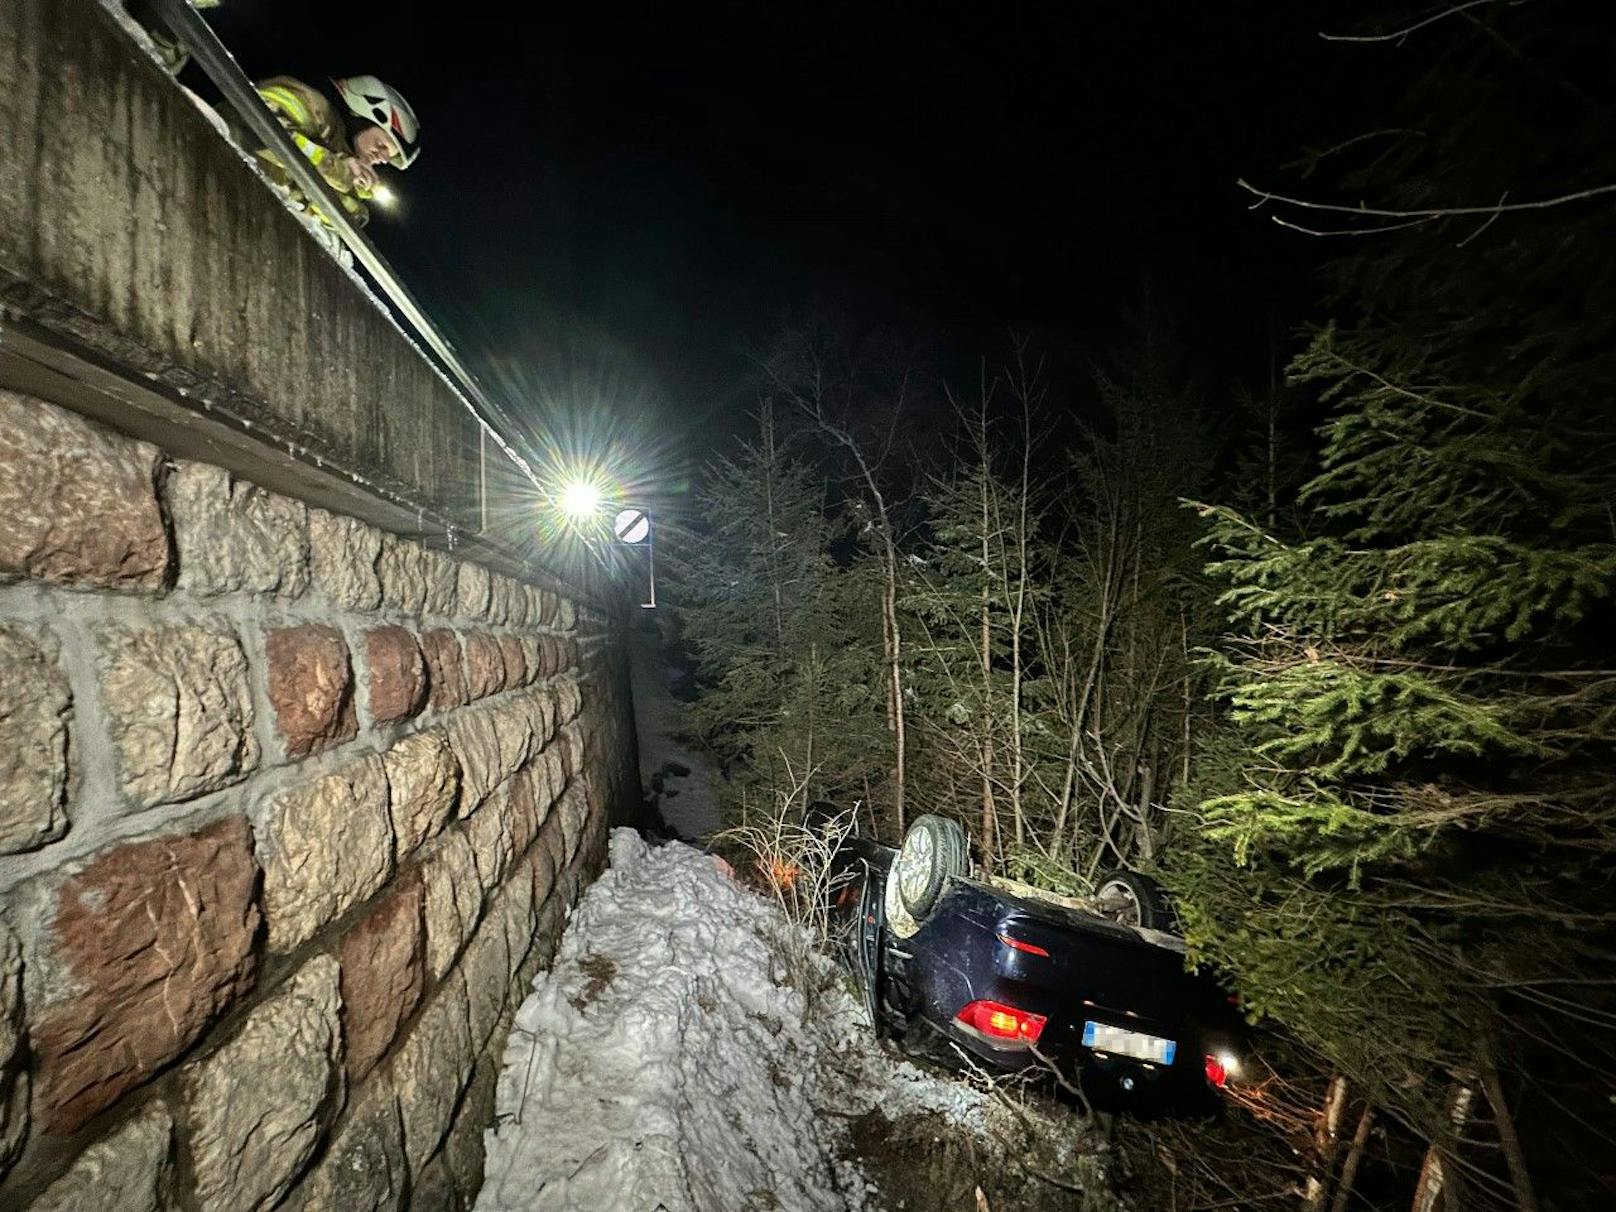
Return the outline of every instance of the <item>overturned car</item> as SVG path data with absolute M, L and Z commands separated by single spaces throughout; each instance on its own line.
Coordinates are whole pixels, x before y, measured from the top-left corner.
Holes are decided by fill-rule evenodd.
M 1097 1107 L 1149 1114 L 1207 1115 L 1219 1107 L 1221 1090 L 1239 1073 L 1246 1032 L 1237 1004 L 1209 976 L 1186 970 L 1184 941 L 1175 935 L 1171 912 L 1155 885 L 1138 873 L 1118 872 L 1101 879 L 1089 900 L 1060 897 L 1012 881 L 969 877 L 967 839 L 957 823 L 939 816 L 918 817 L 897 849 L 860 837 L 843 838 L 833 860 L 834 909 L 844 956 L 859 982 L 876 1031 L 902 1038 L 907 1046 L 947 1052 L 951 1043 L 991 1070 L 1010 1072 L 1039 1067 Z

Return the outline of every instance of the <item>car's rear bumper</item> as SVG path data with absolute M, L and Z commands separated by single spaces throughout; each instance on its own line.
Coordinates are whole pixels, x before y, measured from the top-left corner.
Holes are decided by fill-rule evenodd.
M 1079 1044 L 1052 1042 L 1048 1048 L 1009 1041 L 990 1040 L 955 1021 L 940 1022 L 926 1020 L 943 1040 L 959 1047 L 987 1069 L 1004 1073 L 1047 1073 L 1051 1082 L 1076 1086 L 1094 1106 L 1110 1110 L 1127 1110 L 1142 1114 L 1210 1115 L 1221 1109 L 1223 1095 L 1206 1080 L 1200 1056 L 1177 1058 L 1172 1066 L 1095 1052 Z

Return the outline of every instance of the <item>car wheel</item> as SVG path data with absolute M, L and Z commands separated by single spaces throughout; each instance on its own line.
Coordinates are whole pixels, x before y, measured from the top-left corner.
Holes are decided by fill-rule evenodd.
M 1094 900 L 1097 911 L 1101 917 L 1126 925 L 1164 931 L 1172 930 L 1175 925 L 1171 911 L 1160 889 L 1153 880 L 1137 872 L 1117 871 L 1102 878 L 1097 885 Z
M 906 912 L 918 922 L 930 914 L 948 878 L 965 873 L 967 862 L 967 839 L 963 830 L 955 821 L 929 814 L 916 818 L 906 833 L 888 878 L 896 883 L 898 900 Z

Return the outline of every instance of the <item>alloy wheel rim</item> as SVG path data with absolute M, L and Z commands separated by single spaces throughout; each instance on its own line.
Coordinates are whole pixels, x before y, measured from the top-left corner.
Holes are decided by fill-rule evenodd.
M 924 891 L 931 867 L 932 843 L 929 834 L 923 830 L 913 833 L 906 841 L 900 858 L 899 886 L 906 899 L 913 900 Z
M 1121 924 L 1138 925 L 1142 922 L 1141 906 L 1132 888 L 1122 881 L 1112 881 L 1102 886 L 1096 898 L 1097 905 L 1102 915 Z

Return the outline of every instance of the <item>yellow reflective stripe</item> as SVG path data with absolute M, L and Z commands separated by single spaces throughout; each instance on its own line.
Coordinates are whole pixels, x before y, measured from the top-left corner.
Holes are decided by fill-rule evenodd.
M 277 85 L 259 88 L 259 93 L 271 107 L 282 110 L 294 123 L 305 125 L 311 122 L 312 117 L 308 109 L 294 92 L 283 86 Z
M 318 166 L 331 154 L 328 149 L 298 133 L 292 132 L 291 136 L 294 142 L 310 161 L 313 165 Z

